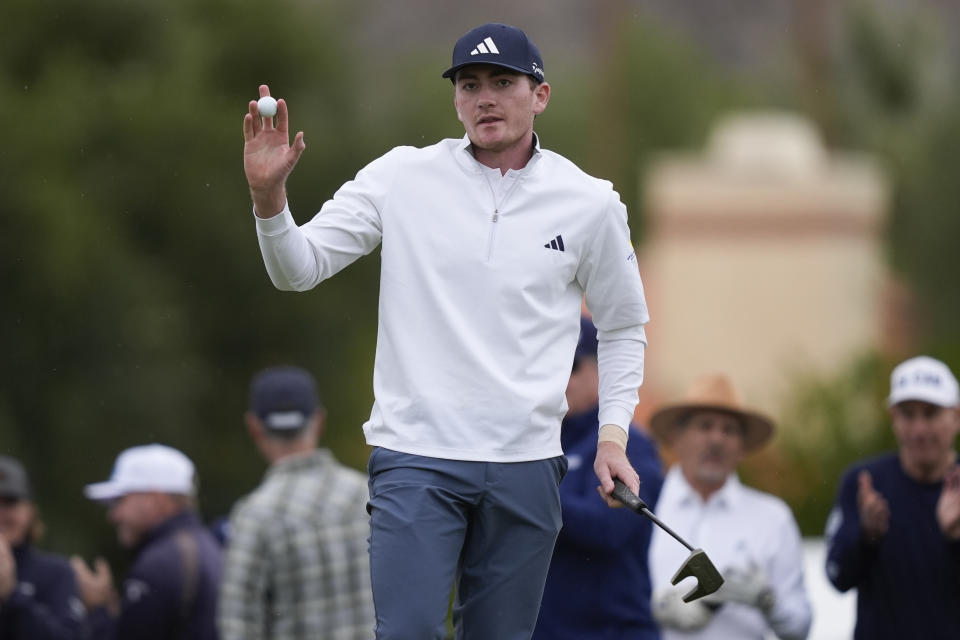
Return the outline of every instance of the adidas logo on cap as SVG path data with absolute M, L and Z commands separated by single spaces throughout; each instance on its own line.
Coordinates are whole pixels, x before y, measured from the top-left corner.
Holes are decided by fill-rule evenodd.
M 499 54 L 500 52 L 491 37 L 487 37 L 482 41 L 470 52 L 470 56 L 489 53 Z

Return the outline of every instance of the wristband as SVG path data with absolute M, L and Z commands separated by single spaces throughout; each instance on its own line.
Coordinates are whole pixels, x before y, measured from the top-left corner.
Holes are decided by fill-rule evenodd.
M 602 442 L 614 442 L 625 452 L 628 439 L 627 432 L 618 426 L 611 424 L 606 424 L 599 429 L 598 436 L 598 444 Z

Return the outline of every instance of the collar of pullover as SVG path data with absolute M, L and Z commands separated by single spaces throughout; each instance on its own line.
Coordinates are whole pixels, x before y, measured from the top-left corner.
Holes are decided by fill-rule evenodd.
M 458 146 L 457 158 L 462 167 L 470 171 L 476 172 L 480 172 L 484 170 L 490 170 L 491 168 L 477 161 L 473 154 L 472 145 L 466 133 Z M 534 131 L 533 136 L 533 155 L 524 168 L 517 170 L 510 169 L 505 175 L 509 175 L 511 172 L 518 173 L 522 173 L 528 171 L 538 162 L 542 155 L 540 147 L 540 143 L 538 135 Z

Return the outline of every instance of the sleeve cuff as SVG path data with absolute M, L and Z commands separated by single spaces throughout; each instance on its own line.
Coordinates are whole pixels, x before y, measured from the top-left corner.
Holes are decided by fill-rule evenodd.
M 600 425 L 615 425 L 628 434 L 629 426 L 633 418 L 633 412 L 617 406 L 609 406 L 611 407 L 602 408 L 598 416 Z
M 288 203 L 285 203 L 284 208 L 277 214 L 269 218 L 263 218 L 254 215 L 258 234 L 268 236 L 279 235 L 291 227 L 296 225 L 289 208 Z

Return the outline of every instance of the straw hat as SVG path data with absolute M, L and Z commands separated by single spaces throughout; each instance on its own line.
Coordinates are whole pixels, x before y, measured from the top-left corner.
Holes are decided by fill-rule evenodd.
M 679 421 L 691 413 L 698 411 L 717 411 L 734 415 L 741 420 L 744 426 L 744 451 L 748 452 L 757 449 L 766 443 L 773 434 L 774 426 L 771 419 L 761 414 L 744 408 L 740 395 L 729 378 L 721 374 L 710 374 L 694 380 L 687 389 L 683 401 L 661 407 L 650 418 L 650 429 L 665 444 L 672 445 L 679 431 Z

